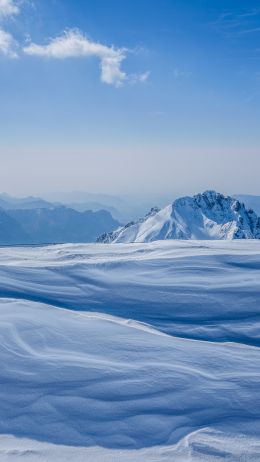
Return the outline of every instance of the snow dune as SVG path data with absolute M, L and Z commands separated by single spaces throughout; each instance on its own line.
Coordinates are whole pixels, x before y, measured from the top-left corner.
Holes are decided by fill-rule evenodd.
M 260 294 L 259 285 L 260 245 L 258 241 L 207 242 L 189 241 L 173 241 L 128 245 L 68 245 L 37 248 L 0 248 L 0 462 L 23 460 L 27 462 L 72 461 L 104 462 L 111 461 L 177 462 L 260 461 L 260 363 L 259 330 Z
M 0 296 L 36 301 L 72 309 L 99 312 L 147 323 L 162 331 L 172 335 L 196 339 L 218 341 L 230 341 L 260 346 L 260 287 L 259 283 L 260 257 L 260 241 L 221 241 L 177 241 L 155 242 L 150 244 L 84 245 L 70 245 L 36 248 L 2 248 L 0 254 Z
M 215 429 L 225 432 L 245 433 L 253 437 L 260 433 L 259 409 L 260 405 L 260 349 L 241 345 L 212 343 L 179 339 L 140 328 L 137 323 L 133 326 L 115 319 L 83 314 L 25 301 L 2 300 L 0 312 L 1 336 L 0 433 L 65 445 L 98 446 L 112 448 L 131 448 L 135 449 L 153 446 L 175 444 L 180 439 L 196 429 L 210 427 L 213 423 Z

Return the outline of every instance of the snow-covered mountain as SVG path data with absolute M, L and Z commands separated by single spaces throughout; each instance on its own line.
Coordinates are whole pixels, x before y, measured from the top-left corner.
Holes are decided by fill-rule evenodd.
M 260 219 L 252 209 L 247 210 L 244 204 L 236 199 L 229 196 L 225 196 L 214 191 L 207 191 L 192 197 L 183 197 L 176 200 L 171 204 L 161 210 L 157 208 L 153 208 L 145 217 L 135 222 L 131 222 L 111 233 L 100 236 L 97 242 L 111 243 L 151 242 L 156 240 L 175 239 L 197 239 L 202 240 L 215 239 L 219 240 L 228 239 L 260 239 Z

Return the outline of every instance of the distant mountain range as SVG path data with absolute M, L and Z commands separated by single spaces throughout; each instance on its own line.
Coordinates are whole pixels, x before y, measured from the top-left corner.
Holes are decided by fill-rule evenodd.
M 118 220 L 122 223 L 132 220 L 136 220 L 141 216 L 145 214 L 152 204 L 156 204 L 161 207 L 168 203 L 172 195 L 145 194 L 141 195 L 132 193 L 134 194 L 116 196 L 107 194 L 90 193 L 82 191 L 73 191 L 71 192 L 59 192 L 47 194 L 44 197 L 45 200 L 65 205 L 76 210 L 81 211 L 91 210 L 95 211 L 100 210 L 106 210 L 110 212 L 114 218 Z
M 54 204 L 50 202 L 48 202 L 43 199 L 37 197 L 29 196 L 31 197 L 19 198 L 13 197 L 7 194 L 3 193 L 1 194 L 0 195 L 0 208 L 4 209 L 5 210 L 20 209 L 24 209 L 47 208 L 53 208 Z
M 160 239 L 213 239 L 258 238 L 258 219 L 256 214 L 246 208 L 253 209 L 260 215 L 260 196 L 238 195 L 233 198 L 224 196 L 213 191 L 209 191 L 193 197 L 188 197 L 176 200 L 168 207 L 161 209 L 155 207 L 143 218 L 135 220 L 137 213 L 144 208 L 145 203 L 149 202 L 147 198 L 136 205 L 125 197 L 121 199 L 111 196 L 83 193 L 62 194 L 52 198 L 56 203 L 44 198 L 34 197 L 17 198 L 4 194 L 0 194 L 0 245 L 60 243 L 71 242 L 93 242 L 97 240 L 101 242 L 143 242 Z M 128 215 L 133 218 L 125 227 L 120 225 Z M 60 202 L 61 198 L 75 201 L 68 204 Z M 159 202 L 163 201 L 162 197 Z
M 244 204 L 235 198 L 229 196 L 225 196 L 214 191 L 208 191 L 191 197 L 184 197 L 176 200 L 171 204 L 161 210 L 157 208 L 153 208 L 144 218 L 129 223 L 113 232 L 102 235 L 97 242 L 112 243 L 150 242 L 155 240 L 174 239 L 260 239 L 260 219 L 252 209 L 247 210 Z
M 39 198 L 30 197 L 22 199 L 18 199 L 2 194 L 0 197 L 0 245 L 63 243 L 69 242 L 73 243 L 80 242 L 94 242 L 101 233 L 112 231 L 118 227 L 120 223 L 112 217 L 111 213 L 105 210 L 80 212 L 68 207 L 60 205 L 56 205 Z

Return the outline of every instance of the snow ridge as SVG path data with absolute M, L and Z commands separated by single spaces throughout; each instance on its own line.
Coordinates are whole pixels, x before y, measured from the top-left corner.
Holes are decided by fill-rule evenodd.
M 252 209 L 247 210 L 244 204 L 236 199 L 229 196 L 225 196 L 215 191 L 206 191 L 191 197 L 183 197 L 176 200 L 171 204 L 161 210 L 154 208 L 144 218 L 137 221 L 128 223 L 127 225 L 119 228 L 114 232 L 100 236 L 97 242 L 108 243 L 114 243 L 149 242 L 157 240 L 174 239 L 222 240 L 245 239 L 260 239 L 260 219 Z

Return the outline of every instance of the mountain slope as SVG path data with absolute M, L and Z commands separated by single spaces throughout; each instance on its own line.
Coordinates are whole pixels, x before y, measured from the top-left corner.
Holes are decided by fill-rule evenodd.
M 0 208 L 0 245 L 14 245 L 22 243 L 26 244 L 30 242 L 30 237 L 18 222 L 5 211 Z
M 141 219 L 136 222 L 132 222 L 110 234 L 102 235 L 97 242 L 111 243 L 152 242 L 150 241 L 169 239 L 196 239 L 200 240 L 217 239 L 260 239 L 260 220 L 252 210 L 246 210 L 244 204 L 231 197 L 220 194 L 214 191 L 207 191 L 192 197 L 185 197 L 178 199 L 168 206 L 161 210 L 154 209 L 143 219 Z

